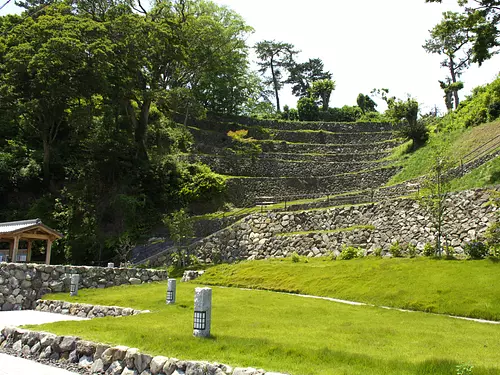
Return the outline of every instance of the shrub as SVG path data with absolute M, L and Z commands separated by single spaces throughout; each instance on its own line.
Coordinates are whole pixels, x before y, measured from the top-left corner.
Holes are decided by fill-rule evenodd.
M 298 263 L 300 260 L 300 258 L 297 252 L 293 252 L 291 256 L 291 259 L 293 263 Z
M 417 247 L 414 245 L 410 243 L 408 245 L 408 254 L 410 258 L 412 258 L 416 257 L 417 253 Z
M 379 257 L 383 256 L 382 255 L 382 249 L 383 251 L 382 247 L 379 247 L 375 248 L 373 252 L 374 256 Z
M 466 244 L 464 250 L 465 254 L 472 259 L 481 259 L 485 258 L 488 254 L 488 248 L 483 242 L 479 241 L 473 241 L 471 242 Z
M 343 260 L 348 260 L 363 256 L 363 249 L 354 247 L 355 246 L 349 246 L 343 245 L 342 250 L 338 258 L 338 259 Z
M 435 248 L 431 243 L 427 243 L 424 245 L 423 254 L 425 256 L 430 257 L 435 255 Z
M 313 98 L 305 97 L 299 99 L 297 103 L 297 108 L 300 121 L 314 121 L 318 120 L 319 109 L 316 103 Z
M 398 241 L 397 241 L 393 243 L 392 243 L 389 249 L 389 253 L 394 257 L 401 257 L 402 255 L 402 248 Z

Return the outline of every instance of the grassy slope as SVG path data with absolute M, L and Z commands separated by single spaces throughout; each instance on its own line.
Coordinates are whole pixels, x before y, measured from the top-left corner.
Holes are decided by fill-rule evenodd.
M 154 313 L 122 318 L 104 318 L 85 321 L 48 324 L 36 328 L 67 335 L 77 335 L 85 339 L 140 348 L 145 352 L 179 358 L 216 361 L 236 366 L 249 366 L 294 374 L 405 375 L 456 375 L 456 364 L 468 362 L 474 364 L 474 375 L 491 375 L 500 373 L 500 364 L 497 359 L 500 348 L 500 326 L 482 324 L 421 313 L 407 313 L 364 306 L 353 306 L 262 291 L 253 291 L 214 287 L 213 304 L 212 340 L 197 339 L 192 336 L 192 324 L 194 284 L 178 283 L 178 305 L 167 307 L 164 303 L 166 283 L 139 286 L 120 287 L 103 290 L 81 290 L 78 299 L 71 299 L 65 294 L 66 300 L 94 303 L 116 304 L 151 309 Z
M 500 121 L 496 121 L 491 123 L 485 124 L 469 129 L 463 129 L 448 133 L 440 133 L 432 135 L 427 145 L 412 153 L 400 157 L 400 151 L 396 150 L 396 155 L 400 160 L 396 163 L 402 166 L 403 170 L 392 178 L 389 183 L 390 185 L 398 183 L 427 174 L 438 156 L 446 157 L 455 164 L 459 164 L 461 158 L 476 148 L 485 143 L 495 136 L 500 134 Z
M 393 259 L 365 258 L 346 261 L 331 261 L 326 258 L 309 259 L 309 263 L 293 263 L 290 259 L 244 262 L 234 265 L 220 265 L 208 270 L 199 281 L 208 284 L 244 287 L 294 292 L 345 299 L 381 305 L 480 318 L 500 320 L 500 263 L 494 263 L 490 260 L 478 261 L 449 261 L 424 258 L 408 259 Z

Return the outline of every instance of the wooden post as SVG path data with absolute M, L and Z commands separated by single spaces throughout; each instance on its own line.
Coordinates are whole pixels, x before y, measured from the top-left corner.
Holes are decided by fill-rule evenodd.
M 19 245 L 19 236 L 15 236 L 14 239 L 12 255 L 12 262 L 17 262 L 17 258 Z
M 32 250 L 32 242 L 33 241 L 29 240 L 27 242 L 27 261 L 28 263 L 31 262 Z
M 13 249 L 13 245 L 14 245 L 13 241 L 9 241 L 9 253 L 8 258 L 9 262 L 12 262 Z
M 53 242 L 51 239 L 47 239 L 46 257 L 46 262 L 44 262 L 48 265 L 50 264 L 51 252 L 52 241 Z

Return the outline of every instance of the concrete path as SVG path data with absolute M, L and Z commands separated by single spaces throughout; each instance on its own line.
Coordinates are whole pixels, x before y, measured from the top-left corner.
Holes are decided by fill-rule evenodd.
M 41 364 L 37 362 L 15 357 L 0 353 L 0 375 L 17 375 L 26 374 L 49 375 L 78 375 L 78 374 L 54 367 Z M 17 326 L 31 324 L 42 324 L 60 321 L 75 320 L 87 320 L 87 319 L 69 315 L 58 314 L 29 310 L 23 310 L 21 311 L 4 311 L 0 312 L 0 330 L 7 326 Z
M 31 324 L 42 324 L 55 322 L 59 321 L 78 320 L 87 320 L 86 318 L 82 318 L 74 316 L 29 310 L 23 310 L 19 311 L 0 311 L 0 330 L 7 326 L 17 326 Z
M 77 375 L 77 373 L 69 372 L 69 371 L 54 367 L 41 364 L 40 363 L 0 353 L 0 375 L 20 375 L 25 374 L 48 375 Z

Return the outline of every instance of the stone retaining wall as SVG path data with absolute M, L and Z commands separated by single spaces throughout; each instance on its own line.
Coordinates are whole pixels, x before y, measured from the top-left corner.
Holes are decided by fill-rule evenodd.
M 416 201 L 409 199 L 397 199 L 369 205 L 332 208 L 324 210 L 297 212 L 274 212 L 250 215 L 241 221 L 194 244 L 189 251 L 205 262 L 231 262 L 241 260 L 289 256 L 292 252 L 311 257 L 340 253 L 342 245 L 362 246 L 368 255 L 380 247 L 386 252 L 395 240 L 402 244 L 413 243 L 420 252 L 426 243 L 434 243 L 435 233 L 429 215 Z M 447 202 L 449 209 L 447 213 L 443 233 L 457 254 L 463 254 L 464 245 L 471 240 L 482 239 L 489 225 L 496 220 L 497 208 L 489 203 L 489 190 L 480 189 L 456 193 L 450 196 Z M 152 261 L 152 265 L 162 265 L 167 259 L 163 254 L 156 261 Z M 372 229 L 364 229 L 344 230 L 356 226 L 365 226 Z M 314 232 L 302 234 L 289 234 L 294 232 Z
M 252 131 L 251 128 L 247 136 L 260 141 L 272 140 L 276 142 L 286 142 L 306 144 L 341 145 L 347 144 L 352 145 L 377 143 L 389 141 L 393 139 L 393 132 L 381 132 L 377 133 L 373 132 L 334 133 L 318 131 L 307 132 L 303 131 L 276 131 L 272 134 L 258 131 Z M 218 147 L 230 147 L 234 140 L 224 132 L 210 131 L 194 128 L 189 129 L 193 135 L 196 143 L 206 144 Z
M 261 120 L 243 117 L 235 117 L 227 119 L 211 119 L 205 120 L 189 119 L 188 124 L 200 128 L 208 130 L 233 130 L 238 127 L 263 127 L 271 129 L 284 130 L 301 130 L 305 129 L 318 130 L 322 130 L 334 132 L 352 132 L 354 131 L 367 132 L 371 131 L 376 132 L 393 130 L 394 126 L 389 123 L 375 123 L 365 122 L 347 123 L 325 122 L 299 122 L 287 121 Z M 181 117 L 177 119 L 179 123 L 183 123 L 185 118 Z
M 255 197 L 262 196 L 300 196 L 314 194 L 322 194 L 326 192 L 331 194 L 340 193 L 347 191 L 362 190 L 377 187 L 383 185 L 394 175 L 399 171 L 399 167 L 393 167 L 389 168 L 381 168 L 368 171 L 324 177 L 311 178 L 307 177 L 302 178 L 296 177 L 272 177 L 230 178 L 226 180 L 227 192 L 229 200 L 238 206 L 254 203 Z
M 66 361 L 77 364 L 82 368 L 87 369 L 90 374 L 154 375 L 161 374 L 180 375 L 281 375 L 252 368 L 233 368 L 227 365 L 200 361 L 186 361 L 160 356 L 153 356 L 142 353 L 138 349 L 121 346 L 110 347 L 109 345 L 101 344 L 83 340 L 77 337 L 69 336 L 58 336 L 50 333 L 25 330 L 13 327 L 5 327 L 0 334 L 0 348 L 12 349 L 28 358 Z
M 142 269 L 91 267 L 10 263 L 0 263 L 0 310 L 5 311 L 9 310 L 32 309 L 36 307 L 36 301 L 47 293 L 64 292 L 69 292 L 71 274 L 80 274 L 80 288 L 102 288 L 121 285 L 138 284 L 164 280 L 168 278 L 166 271 Z
M 344 162 L 331 162 L 327 160 L 317 161 L 302 161 L 265 158 L 251 158 L 247 156 L 241 157 L 235 156 L 231 157 L 211 155 L 192 155 L 191 161 L 197 161 L 208 165 L 214 172 L 227 175 L 236 176 L 269 177 L 281 176 L 294 177 L 300 177 L 329 176 L 339 174 L 363 171 L 369 169 L 380 168 L 388 164 L 388 162 L 358 162 L 354 161 Z
M 66 301 L 52 300 L 38 300 L 35 310 L 38 311 L 54 313 L 77 316 L 83 318 L 88 318 L 90 319 L 99 317 L 114 316 L 112 317 L 137 315 L 143 313 L 150 312 L 147 310 L 136 310 L 131 308 L 127 308 L 115 306 L 106 306 L 86 304 L 76 303 L 71 303 Z

